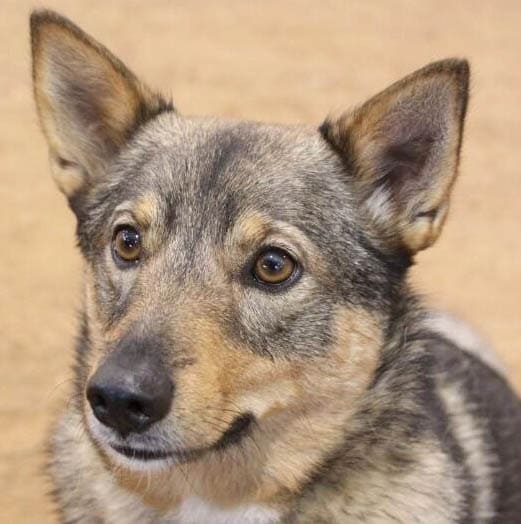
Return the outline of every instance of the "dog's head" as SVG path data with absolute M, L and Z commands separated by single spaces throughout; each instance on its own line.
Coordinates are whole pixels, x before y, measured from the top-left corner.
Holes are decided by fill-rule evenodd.
M 449 195 L 456 175 L 468 86 L 468 66 L 465 61 L 448 60 L 429 65 L 388 88 L 356 109 L 327 120 L 321 127 L 295 127 L 184 116 L 138 80 L 119 60 L 65 19 L 46 11 L 32 16 L 32 35 L 35 96 L 41 123 L 49 145 L 54 178 L 77 216 L 79 245 L 85 260 L 86 293 L 84 337 L 80 348 L 78 378 L 86 424 L 93 439 L 110 460 L 128 468 L 183 462 L 198 463 L 234 454 L 234 461 L 257 457 L 265 475 L 295 477 L 298 461 L 311 464 L 336 442 L 337 432 L 371 383 L 379 361 L 385 334 L 403 292 L 406 271 L 414 254 L 436 241 L 447 213 Z

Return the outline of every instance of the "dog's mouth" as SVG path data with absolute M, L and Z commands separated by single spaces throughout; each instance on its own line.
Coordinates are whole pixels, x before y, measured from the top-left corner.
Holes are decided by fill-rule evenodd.
M 185 463 L 195 460 L 212 451 L 222 451 L 233 445 L 238 444 L 242 439 L 248 435 L 255 420 L 252 414 L 248 413 L 235 418 L 233 421 L 215 444 L 206 447 L 181 450 L 161 450 L 136 447 L 111 443 L 110 446 L 113 450 L 127 458 L 135 461 L 150 462 L 172 459 L 177 463 Z
M 113 445 L 111 444 L 112 449 L 130 459 L 142 461 L 150 461 L 163 460 L 169 458 L 173 456 L 173 452 L 155 450 L 141 449 L 125 446 Z

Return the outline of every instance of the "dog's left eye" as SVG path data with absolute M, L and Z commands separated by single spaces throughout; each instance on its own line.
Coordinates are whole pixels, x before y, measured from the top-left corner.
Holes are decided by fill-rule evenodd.
M 113 239 L 113 251 L 118 258 L 125 262 L 136 262 L 138 261 L 142 251 L 140 234 L 136 229 L 130 226 L 122 226 L 116 230 Z
M 279 285 L 290 280 L 297 270 L 297 265 L 293 258 L 288 253 L 281 249 L 277 248 L 269 248 L 260 254 L 256 260 L 254 265 L 253 272 L 255 279 L 259 282 L 269 285 Z

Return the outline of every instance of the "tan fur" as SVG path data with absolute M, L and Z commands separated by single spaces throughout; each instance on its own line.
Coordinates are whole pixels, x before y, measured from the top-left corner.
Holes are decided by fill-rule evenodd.
M 146 194 L 139 197 L 138 201 L 132 206 L 132 212 L 136 219 L 140 228 L 147 229 L 154 223 L 157 223 L 158 209 L 158 205 L 157 198 L 152 194 Z
M 246 251 L 251 245 L 263 240 L 270 228 L 271 219 L 259 213 L 249 213 L 249 214 L 240 218 L 234 228 L 233 232 L 234 234 L 232 239 L 230 239 L 230 244 L 236 243 L 239 247 L 243 247 Z

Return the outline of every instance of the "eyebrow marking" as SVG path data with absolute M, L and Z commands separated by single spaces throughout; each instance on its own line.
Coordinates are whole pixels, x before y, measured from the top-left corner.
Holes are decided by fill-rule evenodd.
M 272 228 L 272 222 L 267 217 L 260 213 L 253 212 L 239 218 L 234 229 L 233 237 L 239 240 L 239 245 L 242 247 L 248 247 L 253 243 L 257 243 L 263 240 L 269 233 Z
M 159 211 L 159 207 L 157 199 L 150 194 L 146 194 L 133 201 L 128 200 L 121 203 L 115 208 L 113 221 L 117 222 L 119 217 L 127 215 L 132 217 L 139 225 L 145 228 L 149 227 L 157 216 Z
M 159 210 L 158 200 L 150 193 L 142 196 L 135 202 L 133 209 L 134 214 L 138 222 L 146 226 L 150 226 L 158 214 Z

